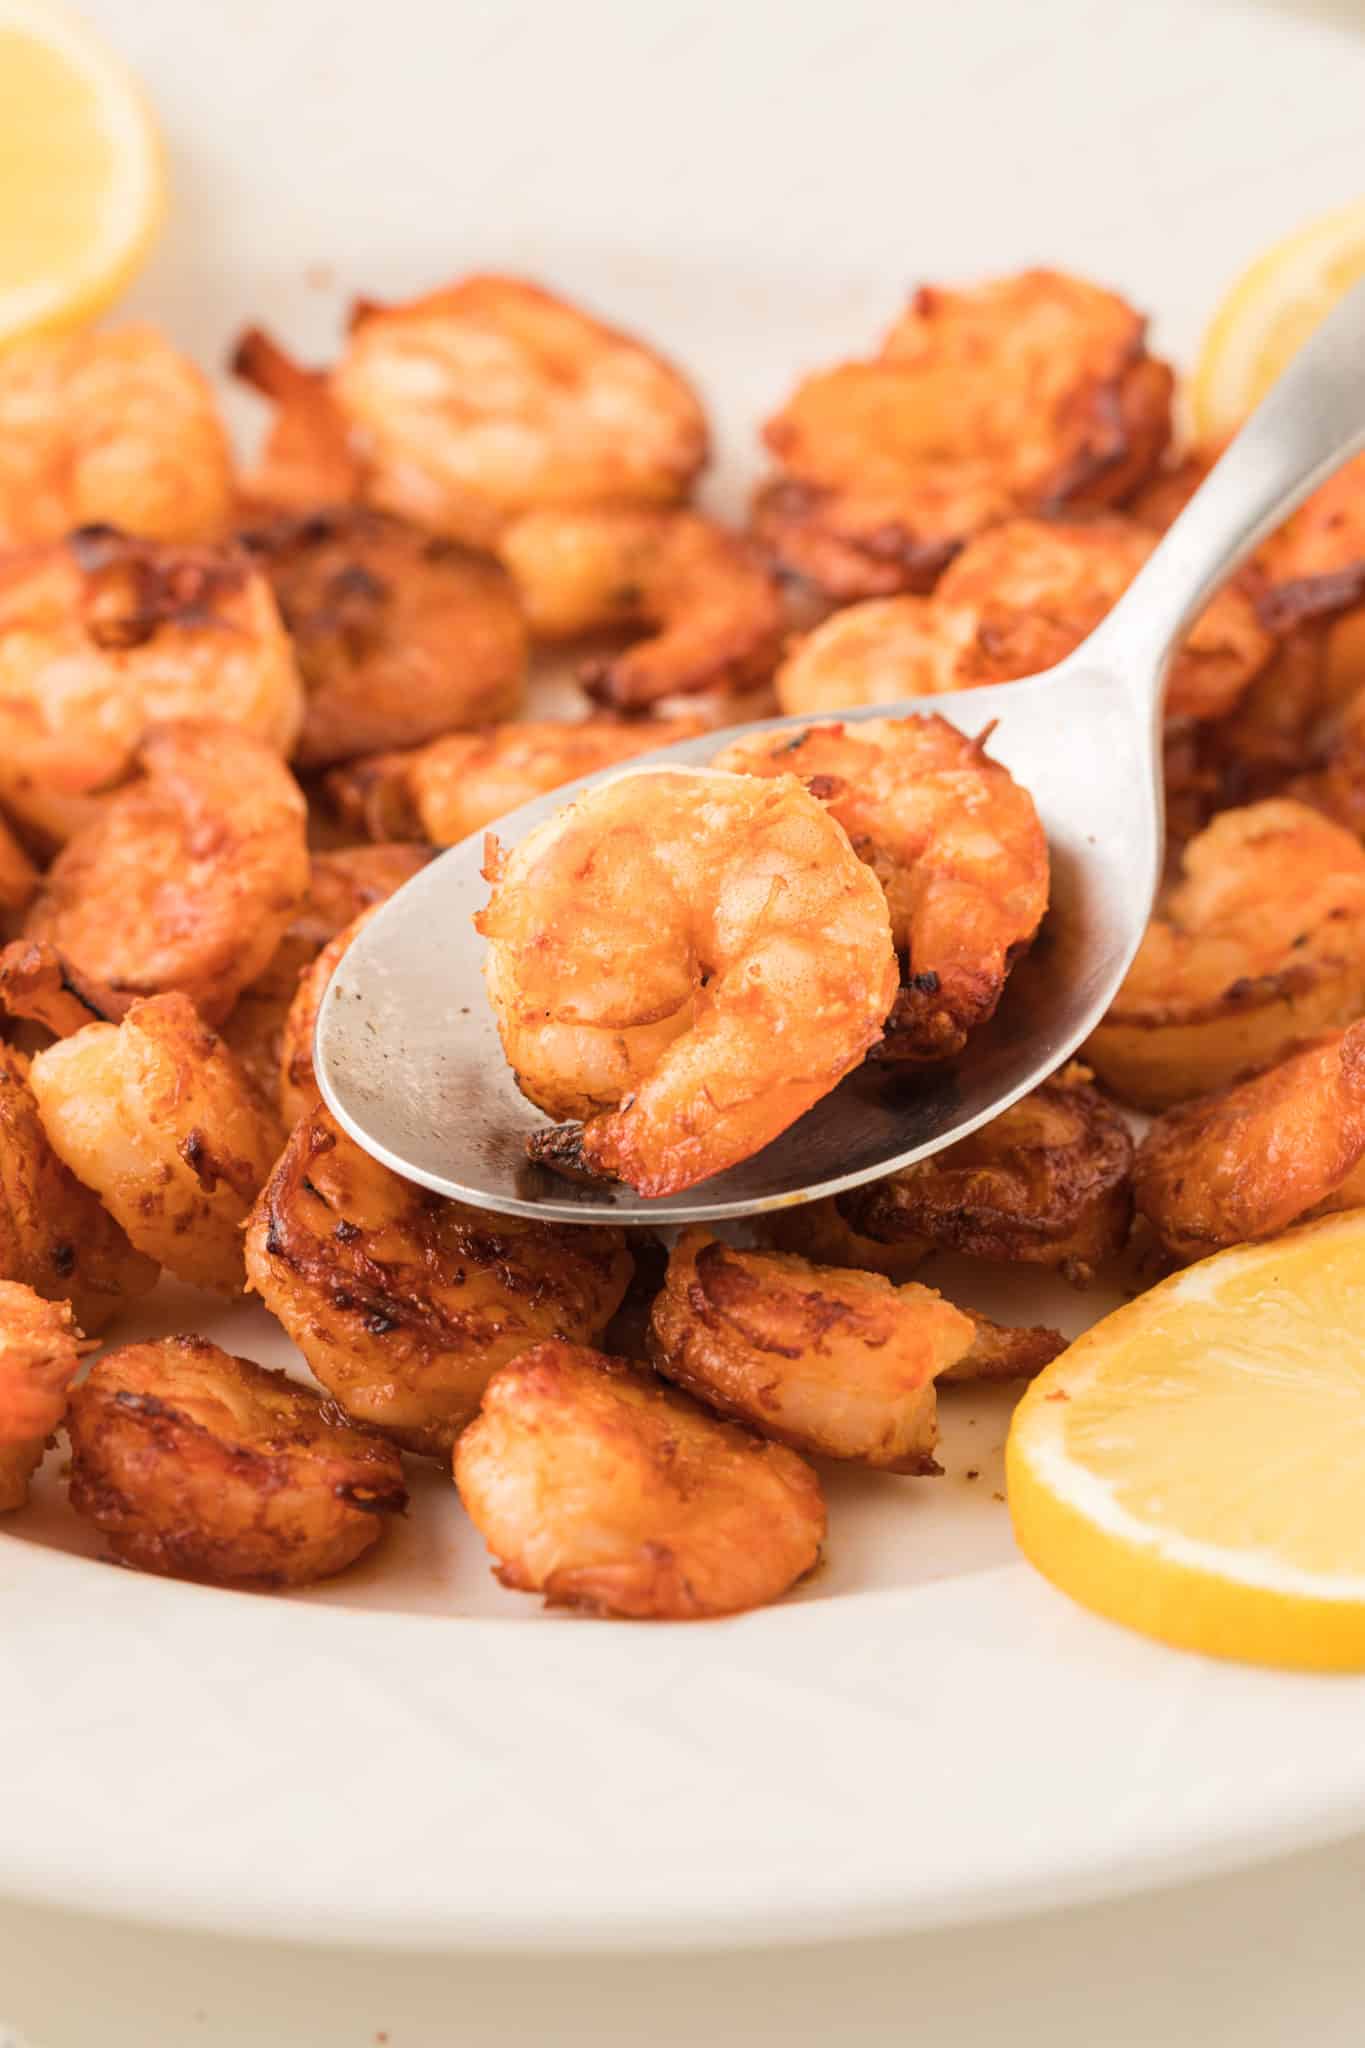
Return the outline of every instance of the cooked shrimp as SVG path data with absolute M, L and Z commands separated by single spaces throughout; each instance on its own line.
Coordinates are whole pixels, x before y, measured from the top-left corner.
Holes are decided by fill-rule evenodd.
M 1309 617 L 1340 612 L 1365 600 L 1365 457 L 1355 457 L 1321 485 L 1259 551 L 1255 564 L 1262 580 L 1261 607 L 1264 618 L 1281 631 Z
M 121 782 L 132 772 L 136 750 L 153 723 L 198 715 L 238 727 L 280 755 L 289 752 L 299 731 L 304 699 L 293 652 L 266 579 L 236 547 L 187 547 L 130 538 L 106 528 L 86 528 L 54 544 L 19 551 L 0 561 L 0 801 L 42 838 L 62 838 L 92 810 L 84 800 Z
M 1166 462 L 1154 471 L 1145 483 L 1126 501 L 1128 514 L 1158 532 L 1164 532 L 1173 522 L 1202 483 L 1222 451 L 1222 446 L 1194 447 Z
M 940 1381 L 957 1382 L 1006 1381 L 1032 1377 L 1067 1348 L 1067 1341 L 1058 1330 L 1042 1326 L 1001 1326 L 972 1310 L 964 1310 L 974 1325 L 973 1341 L 966 1353 L 942 1371 Z
M 252 987 L 256 990 L 273 990 L 292 998 L 300 974 L 332 938 L 366 911 L 381 904 L 425 865 L 430 855 L 427 846 L 408 843 L 375 843 L 311 853 L 307 894 L 269 965 Z
M 134 1003 L 119 1025 L 96 1022 L 34 1057 L 30 1081 L 48 1140 L 69 1169 L 97 1194 L 137 1247 L 192 1284 L 231 1294 L 244 1289 L 241 1228 L 283 1142 L 278 1121 L 221 1040 L 203 1024 L 188 997 L 176 992 Z
M 1256 1075 L 1167 1111 L 1154 1122 L 1139 1148 L 1135 1168 L 1135 1200 L 1167 1250 L 1181 1260 L 1198 1259 L 1222 1247 L 1274 1235 L 1310 1211 L 1365 1203 L 1365 1024 L 1364 1020 L 1301 1045 Z
M 201 372 L 151 326 L 131 325 L 114 331 L 79 331 L 8 345 L 0 354 L 0 546 L 46 541 L 92 523 L 111 523 L 134 533 L 180 543 L 211 538 L 227 530 L 233 509 L 230 447 L 209 386 Z
M 40 882 L 39 870 L 4 820 L 0 816 L 0 914 L 11 914 L 24 911 L 36 893 Z
M 407 1502 L 400 1459 L 392 1444 L 342 1421 L 318 1393 L 193 1334 L 122 1346 L 101 1358 L 70 1398 L 71 1506 L 101 1531 L 116 1559 L 143 1570 L 231 1585 L 288 1586 L 308 1584 L 339 1572 L 378 1542 L 389 1516 L 404 1512 Z
M 1086 1069 L 1074 1063 L 983 1127 L 933 1156 L 877 1182 L 837 1197 L 839 1210 L 856 1230 L 877 1240 L 1055 1267 L 1076 1284 L 1086 1284 L 1097 1264 L 1123 1249 L 1130 1221 L 1133 1142 L 1121 1114 L 1091 1085 Z
M 1365 689 L 1359 690 L 1338 714 L 1329 709 L 1320 720 L 1317 733 L 1318 742 L 1304 771 L 1281 783 L 1283 794 L 1308 805 L 1360 839 L 1365 841 Z
M 0 1276 L 28 1287 L 50 1301 L 70 1301 L 82 1330 L 93 1333 L 102 1330 L 121 1308 L 150 1292 L 159 1277 L 157 1263 L 134 1248 L 116 1221 L 59 1158 L 47 1137 L 30 1084 L 28 1062 L 14 1049 L 0 1045 Z
M 251 327 L 242 333 L 229 359 L 232 372 L 272 404 L 274 411 L 265 442 L 254 466 L 241 481 L 247 504 L 267 510 L 309 513 L 319 506 L 340 506 L 359 498 L 362 474 L 345 419 L 330 394 L 328 372 L 302 368 L 263 328 Z
M 339 933 L 346 933 L 422 867 L 428 857 L 427 847 L 400 843 L 345 848 L 311 855 L 309 891 L 304 903 L 266 969 L 238 998 L 220 1033 L 261 1093 L 281 1107 L 287 1129 L 302 1111 L 302 1100 L 285 1089 L 286 1078 L 297 1068 L 297 1088 L 306 1090 L 307 1106 L 318 1098 L 312 1075 L 312 1031 L 318 1001 L 344 946 L 334 944 Z M 311 987 L 313 970 L 325 948 L 331 956 L 303 1011 L 303 991 Z M 13 948 L 0 952 L 0 1003 L 6 1000 L 6 961 Z
M 938 717 L 929 716 L 814 727 L 796 734 L 759 734 L 736 742 L 716 756 L 715 768 L 768 776 L 794 773 L 823 803 L 886 889 L 894 941 L 906 971 L 887 1029 L 885 1054 L 903 1060 L 941 1059 L 961 1051 L 971 1029 L 994 1014 L 1013 961 L 1032 941 L 1048 905 L 1049 863 L 1046 840 L 1031 798 L 983 748 Z
M 715 1417 L 628 1362 L 562 1342 L 542 1342 L 501 1367 L 488 1384 L 480 1414 L 457 1445 L 453 1469 L 462 1500 L 496 1560 L 496 1575 L 508 1588 L 544 1594 L 547 1604 L 636 1619 L 690 1620 L 742 1611 L 777 1599 L 816 1564 L 825 1532 L 825 1507 L 817 1475 L 792 1451 Z
M 806 378 L 763 433 L 784 474 L 759 494 L 756 529 L 784 565 L 840 601 L 928 589 L 970 535 L 1019 513 L 1057 514 L 1071 505 L 1120 503 L 1154 468 L 1169 438 L 1171 373 L 1145 353 L 1143 319 L 1120 298 L 1086 281 L 1037 269 L 961 291 L 922 287 L 872 360 L 848 363 Z
M 826 1197 L 772 1212 L 762 1219 L 764 1239 L 777 1250 L 798 1255 L 817 1265 L 878 1273 L 899 1285 L 910 1278 L 932 1248 L 927 1242 L 920 1243 L 907 1239 L 887 1244 L 858 1232 L 844 1217 L 836 1197 Z
M 56 1037 L 67 1037 L 91 1022 L 110 1021 L 98 1003 L 96 991 L 88 991 L 54 947 L 44 942 L 18 939 L 0 950 L 0 1005 L 11 1018 L 31 1020 Z
M 932 1453 L 937 1439 L 935 1377 L 970 1350 L 975 1334 L 973 1322 L 932 1290 L 912 1282 L 898 1288 L 879 1274 L 816 1266 L 794 1255 L 735 1249 L 701 1228 L 687 1229 L 673 1250 L 664 1289 L 654 1303 L 652 1357 L 657 1369 L 706 1405 L 796 1449 L 900 1473 L 925 1474 L 940 1471 Z
M 317 1377 L 351 1415 L 416 1451 L 443 1457 L 476 1408 L 492 1370 L 544 1336 L 590 1341 L 602 1332 L 625 1292 L 632 1264 L 621 1232 L 546 1224 L 465 1207 L 403 1180 L 363 1153 L 320 1107 L 297 1125 L 253 1211 L 245 1245 L 251 1283 L 300 1349 Z
M 346 949 L 374 913 L 375 905 L 333 936 L 299 977 L 294 995 L 288 1006 L 278 1039 L 274 1088 L 286 1129 L 291 1128 L 322 1101 L 315 1074 L 313 1052 L 317 1017 L 322 998 Z
M 333 772 L 327 779 L 328 794 L 346 822 L 376 838 L 420 837 L 441 846 L 455 843 L 534 798 L 574 780 L 697 735 L 704 727 L 699 719 L 621 722 L 610 718 L 590 718 L 580 722 L 528 721 L 475 733 L 452 734 L 414 752 L 375 757 Z
M 1165 893 L 1114 1003 L 1088 1044 L 1086 1056 L 1107 1086 L 1139 1107 L 1159 1109 L 1225 1085 L 1250 1067 L 1270 1063 L 1296 1039 L 1353 1021 L 1365 1008 L 1365 849 L 1352 835 L 1297 801 L 1273 799 L 1220 813 L 1185 849 L 1180 876 Z
M 785 623 L 777 584 L 746 541 L 693 511 L 631 505 L 536 509 L 515 520 L 502 535 L 498 549 L 516 584 L 532 633 L 540 640 L 558 641 L 608 629 L 649 630 L 649 636 L 583 672 L 592 696 L 624 711 L 644 709 L 668 698 L 739 694 L 768 682 L 780 652 Z
M 584 1119 L 574 1152 L 590 1172 L 615 1175 L 648 1196 L 676 1192 L 746 1157 L 776 1136 L 850 1071 L 877 1040 L 895 993 L 897 974 L 885 896 L 872 870 L 857 859 L 841 829 L 797 781 L 672 769 L 625 775 L 581 797 L 505 855 L 491 842 L 491 904 L 475 921 L 490 942 L 485 975 L 504 1047 L 523 1093 L 557 1120 Z
M 527 637 L 510 579 L 493 561 L 379 513 L 351 507 L 276 521 L 245 534 L 246 546 L 269 578 L 302 672 L 308 704 L 294 758 L 310 769 L 378 749 L 417 745 L 447 731 L 513 716 L 522 705 Z
M 683 497 L 707 456 L 707 429 L 699 399 L 678 371 L 649 348 L 534 285 L 509 277 L 475 275 L 400 306 L 361 305 L 330 386 L 364 466 L 364 489 L 370 502 L 475 546 L 488 546 L 513 516 L 541 505 L 577 506 L 607 499 L 667 504 Z
M 42 1460 L 47 1443 L 65 1414 L 67 1392 L 79 1364 L 81 1340 L 69 1303 L 46 1300 L 22 1284 L 0 1280 L 0 1513 L 22 1507 L 28 1497 L 28 1481 Z
M 1001 682 L 1041 672 L 1073 651 L 1111 609 L 1156 544 L 1155 536 L 1133 521 L 1112 515 L 1082 523 L 1013 518 L 970 541 L 945 573 L 931 598 L 909 596 L 859 605 L 831 617 L 796 647 L 777 674 L 777 693 L 785 711 L 837 710 Z M 1191 628 L 1173 663 L 1167 698 L 1167 717 L 1209 719 L 1226 713 L 1271 659 L 1275 646 L 1246 591 L 1232 584 L 1219 591 Z
M 50 943 L 97 995 L 98 1007 L 114 1013 L 139 995 L 177 989 L 190 996 L 210 1023 L 225 1017 L 237 994 L 265 968 L 298 910 L 308 885 L 305 800 L 276 753 L 232 726 L 185 720 L 153 728 L 139 751 L 143 777 L 110 799 L 102 813 L 63 848 L 26 918 L 26 935 Z

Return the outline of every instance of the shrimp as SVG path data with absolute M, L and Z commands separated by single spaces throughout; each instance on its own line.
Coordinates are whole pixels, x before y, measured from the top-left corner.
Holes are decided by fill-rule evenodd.
M 1073 1284 L 1086 1285 L 1098 1264 L 1122 1250 L 1130 1224 L 1133 1142 L 1123 1117 L 1091 1084 L 1086 1068 L 1075 1062 L 983 1127 L 927 1159 L 837 1198 L 839 1211 L 855 1230 L 875 1240 L 1058 1268 Z
M 1298 1045 L 1269 1067 L 1230 1086 L 1165 1111 L 1151 1126 L 1138 1149 L 1134 1179 L 1137 1205 L 1168 1252 L 1182 1261 L 1196 1259 L 1232 1244 L 1273 1236 L 1304 1215 L 1365 1203 L 1365 1020 Z
M 301 905 L 308 883 L 305 801 L 276 753 L 232 726 L 184 720 L 152 728 L 138 752 L 143 777 L 110 798 L 100 815 L 69 842 L 50 869 L 24 923 L 27 937 L 49 943 L 98 994 L 98 1007 L 114 1015 L 140 995 L 180 989 L 212 1024 L 226 1016 L 239 992 L 265 968 Z
M 449 730 L 514 716 L 522 706 L 527 635 L 510 579 L 493 561 L 379 513 L 346 507 L 278 521 L 244 534 L 245 545 L 266 575 L 292 640 L 308 701 L 294 758 L 308 770 L 378 749 L 419 744 Z
M 653 1305 L 651 1357 L 658 1370 L 706 1405 L 793 1448 L 901 1474 L 936 1474 L 936 1378 L 968 1360 L 977 1345 L 977 1322 L 930 1288 L 911 1282 L 898 1287 L 877 1273 L 818 1266 L 792 1254 L 734 1249 L 696 1226 L 684 1232 L 673 1251 L 664 1288 Z
M 591 696 L 620 711 L 641 711 L 668 699 L 703 697 L 724 701 L 767 685 L 780 654 L 785 621 L 777 583 L 746 540 L 693 511 L 626 504 L 531 510 L 513 522 L 501 536 L 498 552 L 514 578 L 533 636 L 553 642 L 611 629 L 648 630 L 650 636 L 581 671 Z
M 251 986 L 254 991 L 279 993 L 292 998 L 300 976 L 327 943 L 362 913 L 383 903 L 426 864 L 430 854 L 427 846 L 408 843 L 378 843 L 335 848 L 310 854 L 307 895 L 263 974 Z
M 294 746 L 303 714 L 302 688 L 293 652 L 267 581 L 236 546 L 190 547 L 130 538 L 109 528 L 92 527 L 0 559 L 0 801 L 40 838 L 61 839 L 95 812 L 88 798 L 123 782 L 132 773 L 137 749 L 154 723 L 201 715 L 237 727 L 282 756 Z
M 708 455 L 705 414 L 695 393 L 677 370 L 646 346 L 526 281 L 477 274 L 400 306 L 359 305 L 346 350 L 331 376 L 329 392 L 342 414 L 363 467 L 363 490 L 369 502 L 474 546 L 489 546 L 515 515 L 541 505 L 580 506 L 604 500 L 667 504 L 683 498 Z
M 310 514 L 320 506 L 342 506 L 359 500 L 362 470 L 351 442 L 346 422 L 330 393 L 328 373 L 300 367 L 264 329 L 251 326 L 240 335 L 228 363 L 233 374 L 271 403 L 274 411 L 268 435 L 255 465 L 241 481 L 248 509 L 272 512 L 289 511 Z
M 1032 270 L 966 290 L 921 287 L 875 357 L 808 376 L 763 432 L 782 474 L 759 493 L 754 528 L 782 565 L 838 601 L 931 589 L 947 563 L 972 535 L 1022 512 L 1053 516 L 1072 506 L 1118 504 L 1153 471 L 1170 437 L 1171 372 L 1145 353 L 1143 320 L 1121 297 L 1059 272 Z
M 316 1377 L 352 1416 L 415 1451 L 443 1458 L 476 1409 L 493 1369 L 545 1336 L 590 1342 L 602 1332 L 625 1293 L 632 1265 L 622 1232 L 547 1224 L 466 1207 L 403 1180 L 363 1153 L 320 1107 L 298 1123 L 254 1208 L 247 1231 L 246 1258 L 250 1282 L 302 1352 Z
M 1133 521 L 1113 514 L 1083 522 L 1014 518 L 971 540 L 948 568 L 931 597 L 906 596 L 852 607 L 821 624 L 790 654 L 776 677 L 779 700 L 786 711 L 834 710 L 974 687 L 1040 673 L 1072 652 L 1103 619 L 1156 545 L 1155 536 Z M 1232 584 L 1218 592 L 1190 630 L 1173 662 L 1166 703 L 1169 719 L 1211 719 L 1227 713 L 1271 659 L 1275 646 L 1246 591 Z
M 1259 551 L 1255 561 L 1262 581 L 1261 615 L 1279 631 L 1312 617 L 1340 612 L 1365 601 L 1365 457 L 1357 457 L 1342 467 L 1311 495 Z
M 380 904 L 425 864 L 429 851 L 423 846 L 400 843 L 343 848 L 311 855 L 308 896 L 265 969 L 238 998 L 220 1033 L 261 1095 L 282 1109 L 286 1128 L 318 1097 L 312 1074 L 312 1032 L 318 1002 L 344 945 L 334 943 Z M 0 1001 L 14 1008 L 6 987 L 7 962 L 17 949 L 0 952 Z M 314 979 L 314 968 L 325 951 L 328 958 L 320 979 Z
M 71 1446 L 70 1502 L 76 1513 L 95 1523 L 116 1559 L 141 1570 L 222 1584 L 276 1587 L 305 1585 L 336 1574 L 378 1543 L 389 1518 L 407 1508 L 401 1461 L 393 1445 L 340 1419 L 317 1392 L 194 1335 L 123 1345 L 100 1359 L 71 1397 L 67 1423 Z
M 1256 597 L 1262 621 L 1276 633 L 1287 633 L 1309 620 L 1330 618 L 1365 600 L 1365 458 L 1358 457 L 1340 468 L 1257 550 L 1242 578 Z M 1132 513 L 1161 531 L 1175 519 L 1223 451 L 1218 445 L 1192 448 L 1180 462 L 1158 475 L 1132 500 Z
M 884 891 L 821 805 L 797 781 L 669 769 L 631 774 L 590 791 L 506 854 L 491 844 L 492 899 L 475 923 L 490 941 L 485 977 L 505 1050 L 522 1092 L 557 1121 L 584 1119 L 571 1150 L 589 1172 L 616 1175 L 647 1196 L 676 1192 L 748 1156 L 776 1136 L 850 1071 L 880 1037 L 898 978 Z
M 1049 862 L 1046 840 L 1032 800 L 982 746 L 935 716 L 814 727 L 794 735 L 757 734 L 733 743 L 716 757 L 714 767 L 763 776 L 797 774 L 846 832 L 856 853 L 875 871 L 887 894 L 894 943 L 905 964 L 905 977 L 887 1028 L 884 1056 L 909 1061 L 942 1059 L 960 1052 L 971 1030 L 995 1013 L 1012 963 L 1034 938 L 1049 902 Z
M 25 910 L 37 892 L 40 882 L 40 873 L 34 862 L 4 820 L 0 816 L 0 915 L 19 913 Z
M 91 1334 L 103 1330 L 122 1308 L 146 1295 L 155 1285 L 160 1271 L 154 1260 L 134 1248 L 117 1222 L 59 1158 L 48 1139 L 30 1083 L 29 1062 L 13 1048 L 0 1045 L 0 1277 L 27 1287 L 47 1300 L 70 1302 L 80 1327 Z
M 454 844 L 521 805 L 564 784 L 699 734 L 705 726 L 696 718 L 626 722 L 598 716 L 575 723 L 527 721 L 477 732 L 452 734 L 416 751 L 375 757 L 332 772 L 325 783 L 330 797 L 345 822 L 375 838 L 423 838 L 438 846 Z
M 192 1284 L 232 1295 L 244 1289 L 241 1226 L 281 1147 L 282 1133 L 273 1110 L 261 1099 L 224 1043 L 203 1024 L 189 999 L 177 992 L 134 1003 L 119 1024 L 93 1023 L 34 1057 L 29 1078 L 48 1140 L 65 1165 L 98 1196 L 137 1248 Z
M 65 1415 L 68 1390 L 78 1367 L 82 1343 L 69 1303 L 46 1300 L 25 1285 L 0 1280 L 0 1514 L 22 1507 L 27 1500 L 29 1479 L 41 1463 L 49 1440 Z
M 1142 1108 L 1161 1109 L 1225 1085 L 1246 1069 L 1275 1061 L 1294 1040 L 1352 1022 L 1365 1008 L 1365 849 L 1352 835 L 1299 802 L 1279 797 L 1221 813 L 1185 847 L 1180 875 L 1165 893 L 1115 1001 L 1088 1043 L 1085 1057 L 1113 1092 Z
M 497 1561 L 496 1577 L 513 1590 L 543 1593 L 547 1604 L 636 1619 L 690 1620 L 738 1612 L 776 1600 L 816 1565 L 825 1534 L 826 1512 L 818 1478 L 795 1452 L 717 1418 L 633 1365 L 562 1341 L 535 1344 L 494 1373 L 481 1410 L 456 1447 L 454 1472 L 461 1499 Z
M 0 353 L 0 546 L 55 540 L 73 528 L 106 523 L 161 540 L 192 543 L 226 532 L 233 512 L 231 449 L 210 388 L 202 373 L 150 325 L 131 325 L 115 330 L 74 332 L 10 344 Z
M 291 1129 L 322 1100 L 314 1069 L 314 1043 L 318 1011 L 327 988 L 345 951 L 374 913 L 374 905 L 333 936 L 300 975 L 280 1029 L 275 1060 L 274 1090 L 286 1127 Z
M 763 1219 L 764 1239 L 776 1250 L 801 1256 L 816 1265 L 876 1273 L 899 1285 L 910 1278 L 933 1247 L 928 1243 L 906 1239 L 888 1243 L 861 1234 L 845 1219 L 836 1197 L 825 1197 L 774 1211 Z
M 282 1092 L 282 1078 L 303 1053 L 309 1103 L 317 1097 L 312 1085 L 311 1034 L 318 1000 L 342 949 L 333 942 L 388 897 L 426 863 L 427 848 L 408 844 L 377 844 L 312 854 L 308 896 L 264 972 L 240 995 L 220 1032 L 259 1090 L 270 1102 L 280 1099 L 287 1127 L 300 1112 Z M 305 1024 L 301 1007 L 297 1027 L 292 1016 L 324 950 L 331 956 L 322 979 L 313 993 Z M 0 1001 L 5 1001 L 6 952 L 0 952 Z M 306 1045 L 294 1038 L 295 1029 L 307 1032 Z

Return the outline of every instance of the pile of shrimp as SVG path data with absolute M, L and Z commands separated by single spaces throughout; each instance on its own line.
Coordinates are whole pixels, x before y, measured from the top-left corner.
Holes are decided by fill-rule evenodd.
M 302 364 L 259 324 L 242 330 L 230 367 L 269 412 L 258 454 L 239 465 L 206 374 L 146 325 L 32 340 L 0 354 L 0 1514 L 61 1494 L 122 1564 L 220 1585 L 299 1588 L 381 1555 L 418 1460 L 445 1471 L 506 1587 L 582 1613 L 671 1621 L 733 1614 L 785 1596 L 820 1564 L 850 1466 L 902 1501 L 953 1463 L 938 1427 L 981 1381 L 1026 1381 L 1065 1346 L 1030 1290 L 1119 1284 L 1365 1200 L 1365 457 L 1332 477 L 1209 603 L 1175 654 L 1166 705 L 1167 879 L 1141 950 L 1085 1053 L 963 1141 L 881 1180 L 771 1214 L 751 1233 L 621 1231 L 491 1215 L 412 1186 L 356 1146 L 323 1105 L 312 1059 L 318 1005 L 355 935 L 436 851 L 485 831 L 487 990 L 518 1086 L 550 1119 L 530 1148 L 542 1170 L 674 1195 L 751 1156 L 869 1059 L 855 1086 L 913 1091 L 1008 1024 L 1014 964 L 1048 937 L 1050 854 L 1039 813 L 981 732 L 884 707 L 1035 673 L 1065 658 L 1104 619 L 1208 472 L 1217 450 L 1173 443 L 1173 372 L 1147 350 L 1142 313 L 1102 284 L 1039 268 L 969 286 L 925 285 L 864 357 L 805 374 L 761 430 L 772 465 L 745 519 L 727 522 L 698 493 L 711 437 L 698 389 L 665 352 L 558 293 L 513 275 L 468 275 L 396 305 L 359 301 L 329 363 Z M 191 1324 L 250 1294 L 293 1347 L 285 1375 L 147 1307 L 165 1274 Z M 562 787 L 565 803 L 532 833 L 500 821 Z M 736 739 L 723 728 L 781 709 L 801 723 Z M 983 1315 L 1006 1273 L 1019 1319 Z

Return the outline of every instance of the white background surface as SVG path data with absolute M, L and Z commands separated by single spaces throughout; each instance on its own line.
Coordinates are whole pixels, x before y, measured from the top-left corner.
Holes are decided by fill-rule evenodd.
M 1245 42 L 1229 38 L 1227 8 L 1196 4 L 1018 5 L 898 6 L 894 63 L 877 48 L 875 7 L 764 7 L 769 61 L 738 74 L 726 57 L 750 11 L 661 0 L 548 6 L 236 0 L 230 8 L 87 0 L 152 83 L 170 133 L 179 205 L 168 244 L 140 296 L 211 360 L 245 314 L 269 314 L 293 341 L 319 348 L 352 288 L 382 291 L 479 260 L 527 265 L 567 284 L 591 277 L 613 311 L 650 303 L 662 273 L 692 277 L 688 314 L 662 337 L 704 372 L 731 363 L 720 421 L 732 452 L 772 393 L 770 351 L 747 362 L 748 341 L 801 278 L 806 331 L 792 340 L 793 364 L 857 343 L 888 314 L 902 282 L 974 269 L 1054 256 L 1120 282 L 1158 311 L 1161 342 L 1187 354 L 1212 291 L 1266 238 L 1346 196 L 1343 165 L 1361 162 L 1362 65 L 1356 53 L 1249 18 Z M 1365 1978 L 1358 1932 L 1365 1849 L 1349 1846 L 1161 1896 L 986 1929 L 752 1956 L 556 1961 L 393 1958 L 312 1953 L 102 1925 L 30 1907 L 0 1908 L 0 2014 L 44 2048 L 121 2048 L 122 2043 L 370 2044 L 386 2031 L 392 2048 L 459 2042 L 903 2041 L 1130 2044 L 1234 2039 L 1250 2048 L 1360 2040 Z M 1264 1746 L 1267 1775 L 1292 1773 L 1291 1743 L 1312 1749 L 1312 1711 Z M 471 169 L 456 191 L 433 187 L 430 167 L 454 147 Z M 600 244 L 567 244 L 552 225 L 566 214 L 602 223 Z M 934 1772 L 934 1757 L 907 1727 L 903 1770 L 910 1782 Z M 358 77 L 381 110 L 403 96 L 403 123 L 356 114 Z M 54 1782 L 51 1809 L 62 1831 L 80 1830 L 81 1810 Z M 704 44 L 708 90 L 679 98 L 680 71 L 694 78 Z M 1002 1693 L 993 1738 L 1010 1753 L 1011 1701 Z M 346 1877 L 358 1899 L 383 1877 L 359 1863 Z M 758 246 L 765 258 L 736 284 L 734 256 Z M 918 27 L 917 64 L 903 62 L 907 15 Z M 30 1759 L 10 1753 L 0 1768 L 21 1778 Z M 519 89 L 489 94 L 490 73 Z M 242 305 L 244 273 L 261 299 Z

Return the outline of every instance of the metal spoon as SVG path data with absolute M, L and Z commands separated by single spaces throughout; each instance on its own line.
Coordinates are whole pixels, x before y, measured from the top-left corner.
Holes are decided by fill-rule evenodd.
M 1033 795 L 1051 846 L 1053 898 L 1042 935 L 1012 976 L 998 1013 L 952 1064 L 904 1078 L 866 1064 L 757 1155 L 677 1196 L 650 1201 L 617 1184 L 578 1186 L 527 1160 L 524 1140 L 546 1121 L 516 1090 L 481 982 L 483 947 L 470 922 L 489 894 L 481 875 L 482 831 L 440 856 L 391 899 L 348 949 L 319 1008 L 315 1053 L 320 1088 L 339 1121 L 367 1151 L 413 1181 L 481 1207 L 573 1221 L 676 1223 L 749 1214 L 840 1191 L 931 1154 L 989 1119 L 1047 1077 L 1080 1045 L 1107 1010 L 1146 928 L 1157 884 L 1162 845 L 1161 710 L 1170 651 L 1216 587 L 1317 484 L 1365 444 L 1365 284 L 1325 321 L 1229 448 L 1098 629 L 1064 663 L 1027 680 L 839 714 L 843 722 L 932 711 L 971 734 L 996 721 L 989 749 Z M 645 764 L 635 762 L 564 787 L 513 812 L 494 828 L 511 845 L 587 788 Z M 692 739 L 647 757 L 648 764 L 705 764 L 734 731 Z M 806 717 L 766 720 L 737 729 L 749 733 L 819 723 Z

